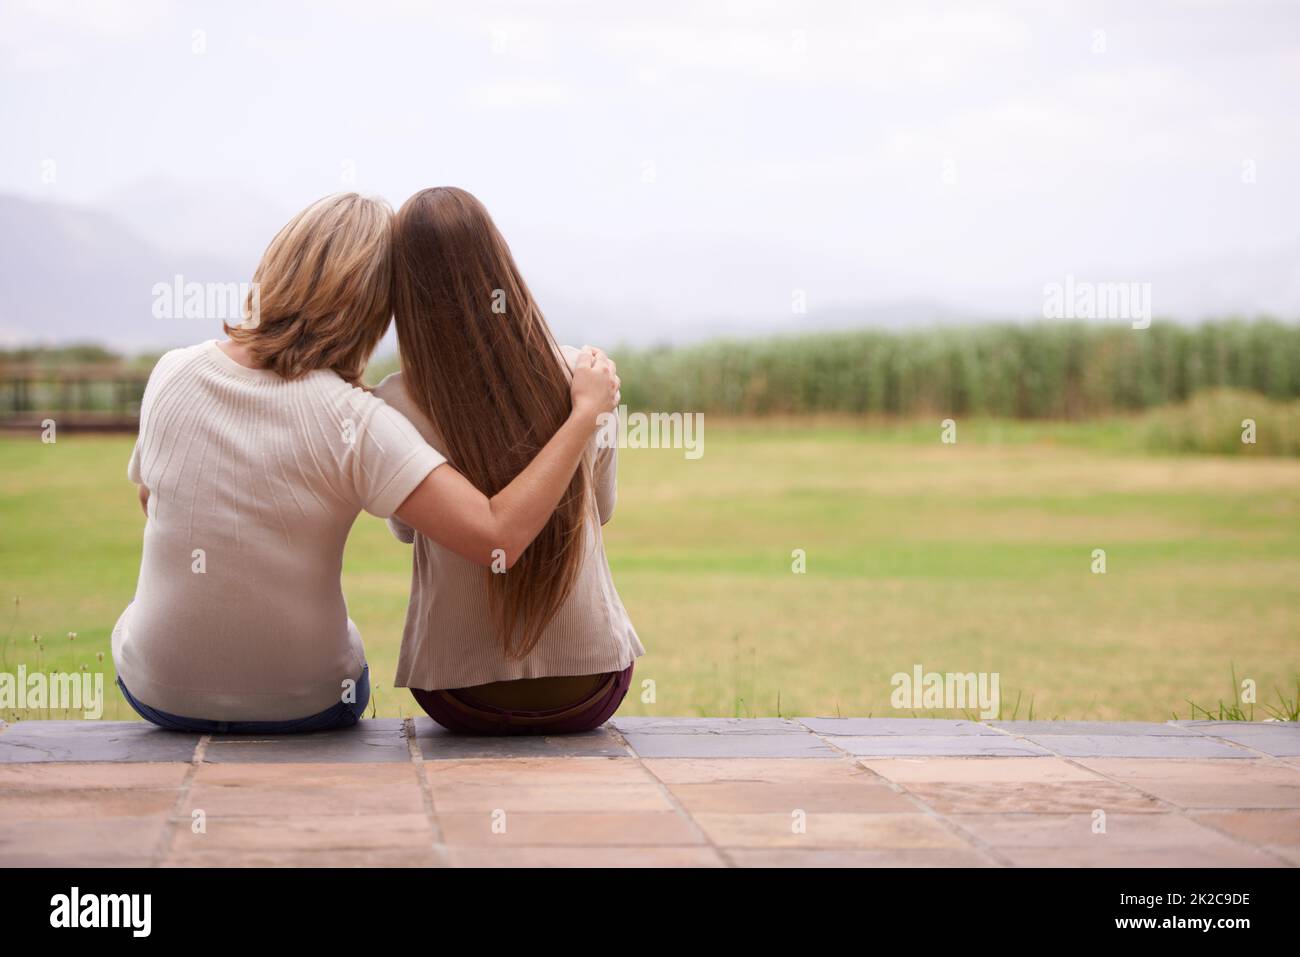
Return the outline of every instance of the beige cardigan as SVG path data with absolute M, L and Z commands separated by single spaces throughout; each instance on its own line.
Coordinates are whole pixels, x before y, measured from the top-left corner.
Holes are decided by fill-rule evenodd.
M 587 675 L 623 670 L 645 652 L 613 584 L 599 528 L 594 521 L 587 524 L 584 561 L 570 596 L 544 632 L 537 647 L 523 660 L 507 660 L 490 621 L 486 569 L 448 551 L 394 518 L 389 526 L 400 540 L 414 545 L 411 591 L 396 678 L 396 686 L 429 690 L 470 687 L 497 681 L 539 677 Z M 429 420 L 415 406 L 403 386 L 401 373 L 394 373 L 377 386 L 376 394 L 408 419 L 432 447 L 443 453 L 442 443 Z M 617 450 L 611 447 L 595 449 L 594 478 L 596 504 L 601 526 L 610 520 L 615 502 Z

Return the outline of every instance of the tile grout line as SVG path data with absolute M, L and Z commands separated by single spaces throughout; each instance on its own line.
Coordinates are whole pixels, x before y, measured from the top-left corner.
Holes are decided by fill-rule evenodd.
M 1068 757 L 1061 758 L 1074 766 L 1098 775 L 1104 779 L 1135 791 L 1172 809 L 1172 813 L 1197 827 L 1216 833 L 1227 839 L 1230 844 L 1240 848 L 1261 851 L 1267 856 L 1289 867 L 1296 866 L 1287 859 L 1263 846 L 1247 842 L 1223 830 L 1197 820 L 1196 816 L 1190 813 L 1190 809 L 1146 791 L 1138 786 L 1114 777 L 1104 772 L 1086 766 Z M 1239 811 L 1243 809 L 1228 807 L 1222 808 L 1209 808 L 1203 810 L 1226 810 Z M 1198 759 L 1232 761 L 1240 759 L 1221 758 L 1217 759 Z M 1148 759 L 1152 760 L 1197 760 L 1195 759 Z M 1115 760 L 1131 760 L 1129 759 L 1111 759 Z
M 932 807 L 919 795 L 912 792 L 904 786 L 890 780 L 862 762 L 877 759 L 851 754 L 833 743 L 833 736 L 817 734 L 828 744 L 854 760 L 855 765 L 878 778 L 898 793 L 902 793 L 925 811 L 996 862 L 1005 867 L 1017 867 L 1011 859 L 1001 853 L 1000 849 L 993 846 L 963 826 Z M 1030 754 L 1026 755 L 917 755 L 913 757 L 953 757 L 961 759 L 974 759 L 1001 760 L 1007 758 L 1033 758 L 1046 756 Z M 1000 734 L 1020 739 L 1020 736 L 981 721 L 971 723 L 992 729 Z M 1051 749 L 1033 742 L 1026 743 L 1039 747 L 1055 756 Z M 884 758 L 908 757 L 903 754 Z
M 1274 851 L 1270 845 L 1256 844 L 1248 842 L 1212 824 L 1201 821 L 1187 809 L 1179 809 L 1179 814 L 1197 826 L 1220 835 L 1236 846 L 1257 851 L 1289 868 L 1297 867 L 1291 860 Z M 1276 810 L 1274 809 L 1222 809 L 1210 808 L 1202 810 L 1209 812 L 1229 810 L 1239 813 L 1247 813 L 1252 810 Z
M 1248 752 L 1253 756 L 1265 758 L 1271 762 L 1284 764 L 1281 757 L 1267 753 L 1248 745 L 1201 731 L 1197 728 L 1186 728 L 1192 735 L 1132 735 L 1139 738 L 1182 738 L 1191 736 L 1203 738 L 1234 748 Z M 1193 755 L 1166 757 L 1152 757 L 1137 755 L 1096 755 L 1091 757 L 1102 759 L 1169 760 L 1241 760 L 1237 758 L 1228 758 L 1210 755 Z M 1014 731 L 981 722 L 980 724 L 1005 735 L 1012 737 L 1048 751 L 1053 755 L 1069 761 L 1071 756 L 1059 754 L 1047 745 L 1035 740 L 1022 732 Z M 1184 727 L 1166 722 L 1165 726 Z
M 150 861 L 150 867 L 161 867 L 169 854 L 176 827 L 180 820 L 184 807 L 187 802 L 193 781 L 204 760 L 211 735 L 203 734 L 198 739 L 187 770 L 182 780 L 177 798 L 165 821 L 163 830 Z
M 982 853 L 1002 867 L 1016 867 L 1012 862 L 991 845 L 934 809 L 923 799 L 900 784 L 889 779 L 862 763 L 866 759 L 852 754 L 835 744 L 830 736 L 825 736 L 815 732 L 811 732 L 826 744 L 851 761 L 854 767 L 860 769 L 880 781 L 893 792 L 904 796 L 920 809 L 923 814 L 939 822 L 940 826 L 952 833 L 978 852 Z
M 1168 812 L 1184 819 L 1196 827 L 1206 829 L 1227 839 L 1231 845 L 1244 849 L 1260 851 L 1267 856 L 1288 866 L 1294 866 L 1291 862 L 1265 845 L 1252 844 L 1207 823 L 1201 822 L 1186 808 L 1146 791 L 1135 785 L 1085 765 L 1073 757 L 1061 754 L 1047 744 L 1032 739 L 1022 733 L 982 722 L 977 722 L 982 726 L 987 727 L 1003 735 L 1043 749 L 1051 755 L 1082 771 L 1134 792 L 1154 801 Z M 1252 748 L 1191 729 L 1199 736 L 1241 748 L 1267 759 L 1267 763 L 1274 765 L 1285 765 L 1278 758 Z M 1145 760 L 1217 760 L 1232 761 L 1241 759 L 1229 758 L 1150 758 Z M 949 822 L 940 812 L 932 811 L 939 818 L 965 834 L 970 833 L 957 822 Z M 1002 857 L 972 835 L 976 842 L 998 858 Z M 924 800 L 904 789 L 908 796 L 924 806 Z M 969 755 L 954 755 L 953 757 L 969 759 L 985 756 Z M 835 748 L 830 736 L 818 736 Z M 875 773 L 873 769 L 862 765 L 868 772 Z M 861 758 L 853 756 L 861 765 Z M 1035 755 L 1024 755 L 1031 758 Z M 1121 757 L 1116 759 L 1129 760 Z M 996 756 L 989 756 L 996 760 Z M 881 776 L 888 783 L 893 784 Z
M 1158 757 L 1134 755 L 1093 755 L 1077 756 L 1065 755 L 1053 749 L 1048 745 L 1032 739 L 1020 732 L 1014 732 L 1000 728 L 995 728 L 998 732 L 1043 749 L 1052 756 L 1068 762 L 1077 767 L 1095 774 L 1103 774 L 1077 762 L 1082 759 L 1095 760 L 1128 760 L 1163 761 L 1176 760 L 1227 761 L 1242 760 L 1239 758 L 1229 758 L 1210 756 L 1194 756 Z M 1160 736 L 1140 735 L 1135 737 L 1166 737 Z
M 609 733 L 617 739 L 640 768 L 654 783 L 676 813 L 686 821 L 690 829 L 704 840 L 704 845 L 712 849 L 727 868 L 737 868 L 735 860 L 725 849 L 719 846 L 681 803 L 663 781 L 659 779 L 630 744 L 623 733 L 612 722 L 606 726 Z
M 851 761 L 853 766 L 879 780 L 894 793 L 902 794 L 925 814 L 938 821 L 940 825 L 1000 866 L 1012 868 L 1016 866 L 1010 859 L 1001 854 L 999 850 L 965 828 L 957 822 L 951 820 L 931 806 L 921 797 L 900 784 L 890 780 L 863 763 L 867 758 L 852 754 L 833 742 L 835 736 L 823 734 L 798 722 L 821 741 Z M 980 756 L 997 760 L 1000 756 Z
M 1296 866 L 1287 859 L 1263 846 L 1247 842 L 1221 829 L 1200 821 L 1191 813 L 1191 809 L 1187 808 L 1147 791 L 1136 785 L 1113 776 L 1097 769 L 1090 768 L 1069 757 L 1062 756 L 1062 759 L 1074 766 L 1099 776 L 1108 781 L 1130 789 L 1171 809 L 1173 814 L 1186 820 L 1194 826 L 1216 833 L 1225 838 L 1234 846 L 1263 852 L 1267 856 L 1289 867 Z M 1225 758 L 1176 759 L 1147 759 L 1151 760 L 1210 760 L 1233 761 L 1241 759 Z M 1206 810 L 1226 810 L 1239 811 L 1243 809 L 1229 807 L 1202 809 Z M 1121 758 L 1112 760 L 1133 760 Z
M 406 738 L 411 763 L 421 795 L 426 818 L 430 826 L 433 837 L 431 848 L 441 859 L 444 864 L 450 865 L 450 857 L 437 815 L 436 806 L 431 787 L 425 769 L 425 762 L 418 740 L 413 717 L 403 718 L 403 733 Z
M 1205 732 L 1197 728 L 1189 728 L 1193 733 L 1214 741 L 1227 745 L 1240 748 L 1278 764 L 1287 766 L 1280 756 L 1270 754 L 1249 745 Z
M 1046 745 L 1031 741 L 1072 766 L 1139 794 L 1171 810 L 1174 815 L 1186 820 L 1195 827 L 1202 828 L 1226 838 L 1231 845 L 1245 849 L 1259 851 L 1289 867 L 1295 866 L 1289 860 L 1265 846 L 1247 842 L 1221 829 L 1200 821 L 1184 807 L 1100 770 L 1089 767 L 1074 757 L 1059 754 Z M 1169 760 L 1234 761 L 1243 760 L 1238 758 L 1191 757 L 1185 758 L 1138 758 L 1097 756 L 1090 760 L 1134 760 L 1165 761 Z M 1255 752 L 1277 764 L 1285 764 L 1273 756 Z M 1019 733 L 1010 732 L 1000 728 L 996 730 L 1021 738 Z M 1203 735 L 1214 740 L 1225 740 Z M 1242 810 L 1234 808 L 1224 808 L 1228 810 Z M 1256 749 L 1244 748 L 1250 752 Z

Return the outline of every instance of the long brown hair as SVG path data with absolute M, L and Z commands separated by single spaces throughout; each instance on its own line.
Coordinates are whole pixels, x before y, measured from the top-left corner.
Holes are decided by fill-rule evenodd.
M 253 277 L 254 289 L 245 305 L 245 322 L 238 326 L 224 325 L 231 340 L 244 344 L 256 362 L 288 379 L 295 379 L 317 369 L 330 369 L 352 383 L 358 383 L 369 357 L 387 329 L 392 317 L 391 298 L 392 269 L 391 254 L 392 210 L 385 201 L 350 193 L 337 193 L 317 201 L 290 220 L 271 241 Z
M 487 496 L 499 492 L 523 469 L 571 414 L 570 375 L 552 334 L 520 274 L 509 249 L 482 203 L 466 191 L 442 186 L 416 193 L 398 211 L 394 229 L 394 310 L 406 390 L 438 431 L 449 461 Z M 542 531 L 506 574 L 487 572 L 490 606 L 506 657 L 523 658 L 533 649 L 571 591 L 582 562 L 591 463 L 585 460 Z

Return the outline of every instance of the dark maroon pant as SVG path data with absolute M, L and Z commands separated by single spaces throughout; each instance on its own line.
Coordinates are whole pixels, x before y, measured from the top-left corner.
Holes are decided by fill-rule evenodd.
M 607 673 L 596 690 L 584 700 L 562 708 L 545 711 L 507 710 L 475 699 L 471 689 L 424 690 L 411 688 L 413 696 L 426 713 L 441 726 L 455 733 L 478 735 L 555 735 L 590 731 L 600 726 L 612 716 L 623 700 L 630 686 L 634 664 L 623 671 Z

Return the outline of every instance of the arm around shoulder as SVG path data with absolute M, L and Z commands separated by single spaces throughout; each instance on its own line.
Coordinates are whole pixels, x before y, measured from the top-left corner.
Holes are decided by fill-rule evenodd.
M 577 364 L 571 385 L 573 409 L 566 421 L 522 472 L 495 496 L 487 497 L 454 468 L 438 468 L 428 474 L 396 511 L 397 517 L 432 540 L 471 561 L 489 567 L 502 559 L 507 568 L 512 567 L 546 524 L 568 486 L 596 428 L 600 414 L 611 409 L 617 402 L 619 381 L 612 363 L 595 349 Z

